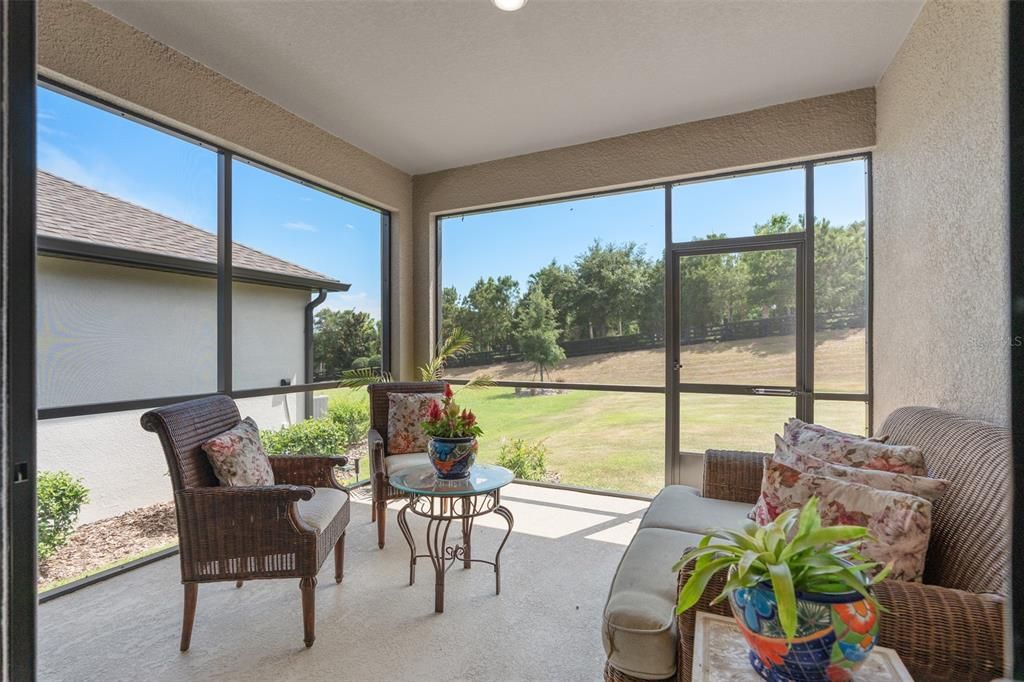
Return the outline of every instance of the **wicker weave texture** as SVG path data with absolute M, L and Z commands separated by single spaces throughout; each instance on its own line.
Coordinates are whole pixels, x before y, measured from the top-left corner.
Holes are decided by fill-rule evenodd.
M 970 419 L 938 409 L 921 407 L 904 407 L 893 412 L 884 422 L 880 433 L 890 436 L 890 443 L 921 447 L 931 476 L 949 479 L 950 485 L 945 495 L 933 505 L 931 536 L 923 582 L 971 592 L 991 592 L 1005 594 L 1008 573 L 1009 497 L 1011 451 L 1009 430 L 986 422 Z
M 709 450 L 705 453 L 702 492 L 703 497 L 754 504 L 759 497 L 762 479 L 763 461 L 768 455 L 763 453 L 719 450 Z

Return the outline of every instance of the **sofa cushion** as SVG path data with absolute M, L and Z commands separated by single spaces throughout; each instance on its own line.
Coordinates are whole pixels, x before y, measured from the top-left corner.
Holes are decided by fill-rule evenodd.
M 313 496 L 310 500 L 300 500 L 296 503 L 298 513 L 306 523 L 320 532 L 325 530 L 348 501 L 349 497 L 346 492 L 333 488 L 325 488 L 317 487 Z
M 420 465 L 429 465 L 430 461 L 426 452 L 417 452 L 405 454 L 385 456 L 385 467 L 386 473 L 389 477 L 412 467 Z
M 677 574 L 670 570 L 687 548 L 696 546 L 701 538 L 697 534 L 663 528 L 641 528 L 636 534 L 621 559 L 610 589 L 603 616 L 602 639 L 609 661 L 617 670 L 641 679 L 659 680 L 675 675 L 678 637 L 674 611 L 677 594 Z
M 747 515 L 751 508 L 749 503 L 736 502 L 702 497 L 696 489 L 689 486 L 673 485 L 665 488 L 655 497 L 640 524 L 640 528 L 662 528 L 701 534 L 711 528 L 738 528 L 748 521 Z

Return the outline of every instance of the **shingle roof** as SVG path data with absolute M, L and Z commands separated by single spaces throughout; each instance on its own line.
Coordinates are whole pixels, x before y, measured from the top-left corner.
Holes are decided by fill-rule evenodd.
M 173 257 L 205 264 L 217 263 L 217 239 L 215 235 L 202 229 L 110 195 L 86 187 L 44 171 L 37 171 L 37 235 L 90 245 L 108 246 L 140 253 Z M 346 289 L 346 285 L 331 277 L 234 242 L 232 250 L 232 263 L 234 267 L 277 276 L 320 283 L 333 290 Z

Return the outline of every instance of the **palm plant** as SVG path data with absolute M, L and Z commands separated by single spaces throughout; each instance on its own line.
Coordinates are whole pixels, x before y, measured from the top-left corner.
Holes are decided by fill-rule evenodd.
M 682 613 L 696 604 L 713 576 L 723 570 L 729 570 L 726 585 L 712 603 L 721 602 L 737 589 L 748 589 L 770 583 L 778 605 L 778 617 L 787 641 L 793 641 L 797 627 L 797 591 L 808 593 L 843 593 L 855 591 L 881 609 L 868 588 L 888 576 L 892 564 L 871 575 L 882 564 L 866 560 L 856 549 L 865 541 L 873 539 L 868 530 L 858 526 L 822 526 L 818 510 L 818 497 L 812 497 L 801 510 L 788 510 L 763 527 L 749 522 L 740 531 L 717 529 L 709 531 L 695 548 L 685 553 L 674 567 L 675 572 L 694 561 L 694 568 L 679 595 L 676 613 Z
M 418 368 L 420 380 L 426 382 L 441 380 L 447 364 L 452 360 L 463 356 L 472 350 L 472 338 L 460 328 L 455 327 L 440 344 L 435 347 L 432 360 Z M 393 382 L 391 373 L 375 368 L 349 369 L 343 373 L 339 384 L 343 387 L 355 389 L 365 387 L 371 384 Z M 465 384 L 466 388 L 489 386 L 493 384 L 493 380 L 487 375 L 481 375 L 470 380 Z

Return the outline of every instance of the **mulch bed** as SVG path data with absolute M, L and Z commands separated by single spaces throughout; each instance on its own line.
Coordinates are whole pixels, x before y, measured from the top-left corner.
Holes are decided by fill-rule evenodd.
M 57 550 L 39 565 L 39 584 L 45 584 L 77 577 L 84 573 L 153 548 L 176 542 L 177 534 L 174 506 L 173 502 L 166 502 L 133 510 L 117 516 L 80 526 L 70 537 L 67 544 Z

